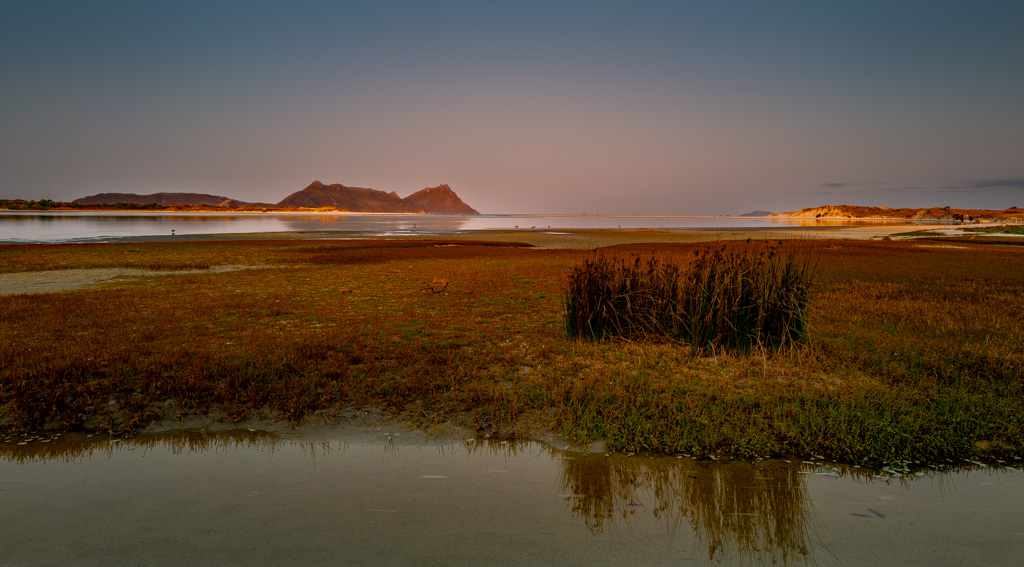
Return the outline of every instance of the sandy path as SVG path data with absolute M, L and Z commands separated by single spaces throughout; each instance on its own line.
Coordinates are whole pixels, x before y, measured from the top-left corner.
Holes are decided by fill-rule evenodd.
M 9 295 L 39 293 L 51 293 L 89 288 L 109 283 L 145 277 L 187 275 L 227 272 L 244 269 L 259 268 L 258 266 L 226 265 L 212 268 L 208 270 L 152 270 L 132 268 L 94 268 L 25 272 L 0 274 L 0 295 Z

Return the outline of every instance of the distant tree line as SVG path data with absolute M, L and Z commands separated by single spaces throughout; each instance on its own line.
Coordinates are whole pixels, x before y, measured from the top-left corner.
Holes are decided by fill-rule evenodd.
M 126 210 L 158 210 L 167 209 L 167 206 L 152 203 L 144 204 L 128 203 L 122 202 L 110 204 L 84 205 L 74 202 L 65 202 L 46 199 L 35 200 L 13 199 L 0 199 L 0 209 L 13 210 L 35 210 L 66 209 L 79 209 Z
M 46 199 L 34 200 L 12 199 L 0 199 L 0 208 L 11 210 L 48 210 L 54 208 L 83 208 L 79 204 L 71 202 L 62 202 Z

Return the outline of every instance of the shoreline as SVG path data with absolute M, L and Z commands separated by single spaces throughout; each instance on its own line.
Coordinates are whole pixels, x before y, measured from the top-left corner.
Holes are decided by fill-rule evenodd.
M 691 243 L 726 240 L 829 239 L 867 240 L 885 238 L 922 230 L 920 223 L 901 223 L 889 225 L 855 226 L 834 225 L 828 226 L 784 226 L 737 228 L 588 228 L 584 229 L 572 228 L 467 229 L 448 232 L 396 235 L 333 231 L 307 232 L 260 232 L 250 233 L 128 237 L 113 242 L 145 242 L 253 240 L 384 240 L 450 239 L 460 241 L 513 242 L 526 244 L 540 248 L 565 249 L 589 249 L 624 244 L 657 243 Z
M 0 209 L 0 215 L 7 214 L 18 216 L 47 215 L 92 216 L 216 216 L 230 217 L 235 216 L 396 216 L 413 218 L 424 217 L 459 218 L 540 218 L 581 219 L 671 219 L 740 220 L 793 223 L 810 226 L 834 224 L 838 225 L 854 223 L 939 224 L 952 224 L 959 221 L 946 218 L 860 217 L 812 217 L 781 213 L 759 216 L 737 215 L 696 215 L 674 214 L 655 215 L 639 214 L 557 213 L 494 213 L 460 214 L 356 211 L 329 209 L 286 209 L 276 210 L 212 209 L 84 209 Z

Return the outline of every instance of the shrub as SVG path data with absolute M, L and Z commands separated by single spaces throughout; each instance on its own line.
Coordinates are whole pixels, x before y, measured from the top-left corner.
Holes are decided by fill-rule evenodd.
M 748 353 L 755 345 L 777 350 L 802 339 L 807 332 L 807 310 L 817 261 L 805 250 L 785 250 L 778 246 L 759 245 L 739 250 L 721 246 L 696 249 L 693 261 L 685 268 L 652 256 L 647 261 L 635 256 L 630 260 L 599 256 L 586 260 L 570 271 L 564 296 L 566 333 L 574 339 L 603 340 L 616 337 L 630 339 L 666 338 L 680 340 L 702 349 L 723 348 Z

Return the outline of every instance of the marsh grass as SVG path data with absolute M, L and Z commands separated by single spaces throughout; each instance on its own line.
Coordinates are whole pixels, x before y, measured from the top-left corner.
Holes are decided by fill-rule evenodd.
M 564 298 L 566 332 L 570 338 L 600 340 L 615 338 L 638 340 L 657 338 L 677 339 L 704 350 L 728 349 L 748 354 L 756 347 L 777 350 L 802 340 L 806 336 L 808 310 L 816 262 L 811 252 L 762 243 L 749 242 L 747 247 L 739 249 L 725 245 L 697 248 L 689 264 L 684 266 L 653 256 L 643 260 L 638 254 L 629 260 L 600 254 L 585 260 L 569 272 Z
M 709 352 L 660 341 L 575 341 L 566 339 L 562 305 L 565 273 L 591 256 L 583 252 L 488 246 L 411 246 L 407 254 L 394 243 L 378 256 L 331 241 L 240 242 L 147 245 L 149 261 L 265 264 L 264 269 L 177 275 L 120 282 L 97 290 L 0 297 L 0 430 L 7 433 L 50 430 L 132 433 L 156 421 L 198 415 L 229 421 L 251 419 L 332 421 L 351 407 L 375 407 L 422 424 L 450 422 L 510 437 L 547 429 L 581 444 L 603 439 L 611 450 L 751 456 L 816 454 L 850 462 L 1024 457 L 1024 329 L 1024 255 L 1016 248 L 964 244 L 963 248 L 924 248 L 909 242 L 829 242 L 821 245 L 815 301 L 809 304 L 805 340 L 779 352 L 755 346 L 748 356 L 726 350 Z M 21 270 L 126 265 L 148 260 L 133 244 L 98 246 L 0 247 L 1 259 L 16 258 Z M 690 266 L 701 245 L 643 245 L 607 249 L 608 255 L 653 255 L 680 266 Z M 441 294 L 423 284 L 439 277 L 451 283 Z M 741 252 L 749 243 L 729 243 Z

